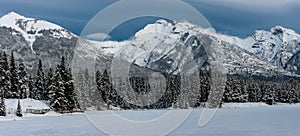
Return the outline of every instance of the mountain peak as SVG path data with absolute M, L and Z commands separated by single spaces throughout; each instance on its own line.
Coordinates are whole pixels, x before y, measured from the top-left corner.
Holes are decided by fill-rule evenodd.
M 72 33 L 57 25 L 44 20 L 41 20 L 33 18 L 28 18 L 21 15 L 15 12 L 11 12 L 7 14 L 0 18 L 0 27 L 8 28 L 12 29 L 10 33 L 21 35 L 27 42 L 31 48 L 36 39 L 36 37 L 42 37 L 43 35 L 42 31 L 51 31 L 50 35 L 53 37 L 58 38 L 67 38 L 69 39 L 73 37 Z
M 286 34 L 298 35 L 296 36 L 300 35 L 293 30 L 288 28 L 286 28 L 282 26 L 276 26 L 273 28 L 271 28 L 270 32 L 275 35 L 279 34 L 288 33 Z
M 29 19 L 15 12 L 9 12 L 9 13 L 1 17 L 0 20 L 13 21 L 17 19 Z
M 18 31 L 21 29 L 24 31 L 36 31 L 45 30 L 54 29 L 59 30 L 63 29 L 63 28 L 57 25 L 44 20 L 41 20 L 33 18 L 29 18 L 21 15 L 15 12 L 9 12 L 9 13 L 0 18 L 0 26 L 4 26 L 9 27 Z
M 20 18 L 25 18 L 25 17 L 17 13 L 12 11 L 13 12 L 10 12 L 6 15 L 8 16 L 12 16 Z

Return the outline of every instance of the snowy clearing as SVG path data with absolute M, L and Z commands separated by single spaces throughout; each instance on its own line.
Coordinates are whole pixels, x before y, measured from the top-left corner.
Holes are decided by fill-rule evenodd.
M 194 110 L 182 125 L 170 134 L 171 135 L 179 136 L 186 135 L 201 135 L 205 136 L 209 135 L 218 136 L 220 135 L 225 136 L 264 136 L 268 135 L 277 136 L 297 136 L 300 132 L 298 128 L 300 125 L 300 104 L 291 105 L 261 106 L 257 107 L 258 103 L 256 106 L 249 107 L 243 106 L 245 108 L 225 108 L 219 109 L 211 121 L 205 126 L 201 128 L 197 126 L 199 118 L 202 111 L 201 109 Z M 84 114 L 74 114 L 72 115 L 51 116 L 37 117 L 23 117 L 22 120 L 8 121 L 0 121 L 0 136 L 11 136 L 22 135 L 39 136 L 43 135 L 59 136 L 63 135 L 70 136 L 99 136 L 106 135 L 90 123 Z M 118 114 L 129 119 L 143 121 L 156 118 L 169 111 L 167 110 L 151 110 L 147 111 L 117 111 Z M 151 132 L 142 131 L 144 132 L 135 132 L 136 135 L 151 135 Z M 99 113 L 109 119 L 113 117 L 105 111 Z M 122 135 L 131 135 L 135 128 L 128 130 L 128 134 L 119 134 Z M 117 125 L 112 122 L 110 122 L 112 126 Z M 173 110 L 176 112 L 182 110 Z
M 271 106 L 265 103 L 224 103 L 223 105 L 222 103 L 222 108 L 244 108 L 259 107 L 271 107 Z

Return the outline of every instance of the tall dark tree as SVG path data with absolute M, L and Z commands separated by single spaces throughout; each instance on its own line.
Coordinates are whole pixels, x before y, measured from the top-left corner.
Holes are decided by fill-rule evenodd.
M 101 84 L 102 80 L 102 75 L 100 71 L 97 71 L 95 76 L 97 88 L 97 92 L 96 90 L 95 95 L 98 96 L 102 97 L 102 98 L 105 102 L 106 100 L 106 98 L 104 92 L 102 90 L 102 82 Z M 94 101 L 96 100 L 95 98 Z
M 251 84 L 249 81 L 248 85 L 247 90 L 249 98 L 248 97 L 249 102 L 259 102 L 259 97 L 260 99 L 258 87 L 254 84 L 256 83 L 251 82 Z
M 116 90 L 113 89 L 112 84 L 109 77 L 107 69 L 106 71 L 105 69 L 102 75 L 100 72 L 97 72 L 96 75 L 96 80 L 98 92 L 100 92 L 102 100 L 106 103 L 108 108 L 111 104 L 118 105 L 121 103 L 121 100 L 117 94 Z
M 98 89 L 101 93 L 102 98 L 105 102 L 109 104 L 111 102 L 112 96 L 111 97 L 112 91 L 112 84 L 111 84 L 107 70 L 104 70 L 103 74 L 98 73 L 98 77 L 99 75 L 101 76 L 99 77 L 98 78 L 98 83 L 97 81 Z
M 72 71 L 70 67 L 68 71 L 66 71 L 67 75 L 65 81 L 65 95 L 67 99 L 68 103 L 67 106 L 67 110 L 71 111 L 75 109 L 76 108 L 81 108 L 76 106 L 78 106 L 78 101 L 76 99 L 76 95 L 74 89 L 74 81 L 72 75 Z
M 289 104 L 294 103 L 298 103 L 299 102 L 298 95 L 299 92 L 296 91 L 297 84 L 296 83 L 293 79 L 292 81 L 290 81 L 287 90 L 288 88 L 288 103 L 291 103 Z
M 58 69 L 62 79 L 64 87 L 64 92 L 67 99 L 67 104 L 66 106 L 67 110 L 71 111 L 75 109 L 76 108 L 80 108 L 75 106 L 79 104 L 78 103 L 76 99 L 75 91 L 74 86 L 74 81 L 72 76 L 72 72 L 70 68 L 68 69 L 66 66 L 65 57 L 62 57 L 61 60 L 61 62 L 57 69 Z
M 201 96 L 200 98 L 200 102 L 206 102 L 208 99 L 210 88 L 210 73 L 208 72 L 201 72 L 200 70 L 200 92 Z
M 62 79 L 59 71 L 57 71 L 54 76 L 52 81 L 52 85 L 50 87 L 49 98 L 50 96 L 50 106 L 53 110 L 58 112 L 62 112 L 66 110 L 67 103 L 68 103 L 66 98 L 64 90 L 65 90 L 64 86 L 63 81 Z
M 17 69 L 16 66 L 13 52 L 11 53 L 10 66 L 10 81 L 11 85 L 10 83 L 11 87 L 10 88 L 11 90 L 7 97 L 10 98 L 19 98 L 19 87 L 18 89 L 19 85 L 19 78 L 17 73 Z
M 3 61 L 1 51 L 0 54 L 0 96 L 3 96 L 4 92 L 2 90 L 2 85 L 1 82 L 2 84 L 3 70 Z
M 33 98 L 37 100 L 42 100 L 44 99 L 44 95 L 43 97 L 45 86 L 44 88 L 45 82 L 44 84 L 45 79 L 44 78 L 44 74 L 42 65 L 42 61 L 40 60 L 39 59 L 38 69 L 36 77 L 34 86 L 33 91 Z
M 22 62 L 21 64 L 20 62 L 18 71 L 19 83 L 19 98 L 22 99 L 27 98 L 28 96 L 28 82 L 26 69 L 24 64 Z
M 28 81 L 28 91 L 29 95 L 28 93 L 29 96 L 27 97 L 32 98 L 34 98 L 34 82 L 31 76 L 29 76 Z
M 66 67 L 65 58 L 66 57 L 62 57 L 61 60 L 60 66 L 59 64 L 57 69 L 59 70 L 59 71 L 63 81 L 67 81 L 68 77 L 68 72 Z
M 266 85 L 265 96 L 264 101 L 265 99 L 266 104 L 273 105 L 275 102 L 275 97 L 274 99 L 275 93 L 274 89 L 268 82 Z
M 10 77 L 9 64 L 8 62 L 6 53 L 4 51 L 2 58 L 0 59 L 1 61 L 1 81 L 0 79 L 1 83 L 0 84 L 1 84 L 0 89 L 1 87 L 2 94 L 4 98 L 7 98 L 7 95 L 10 95 Z
M 45 100 L 49 100 L 50 98 L 49 99 L 50 86 L 52 85 L 53 75 L 53 71 L 51 67 L 48 72 L 45 84 L 45 90 L 43 95 L 45 99 Z
M 3 97 L 4 96 L 0 96 L 0 100 L 1 98 L 0 103 L 0 116 L 6 116 L 6 112 L 5 101 Z

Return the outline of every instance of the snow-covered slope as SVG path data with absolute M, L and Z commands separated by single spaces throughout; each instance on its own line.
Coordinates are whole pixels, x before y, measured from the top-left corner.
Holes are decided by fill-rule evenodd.
M 0 18 L 0 27 L 5 27 L 10 28 L 14 30 L 16 30 L 11 33 L 13 35 L 22 35 L 28 43 L 32 50 L 33 51 L 34 51 L 32 46 L 36 39 L 36 37 L 40 37 L 43 36 L 43 31 L 49 31 L 51 36 L 57 38 L 67 38 L 71 39 L 74 35 L 68 31 L 61 27 L 52 23 L 43 20 L 39 20 L 32 18 L 28 18 L 20 15 L 14 12 L 11 12 L 6 15 Z
M 293 73 L 300 74 L 300 35 L 294 31 L 290 29 L 285 28 L 281 26 L 277 26 L 268 31 L 262 30 L 258 30 L 254 32 L 251 36 L 244 39 L 241 39 L 237 37 L 230 36 L 219 34 L 211 34 L 215 36 L 220 40 L 225 41 L 237 45 L 242 48 L 256 55 L 261 59 L 269 62 L 274 65 L 289 71 Z
M 300 74 L 300 35 L 298 34 L 294 31 L 280 26 L 276 26 L 269 31 L 259 30 L 261 31 L 257 31 L 248 39 L 253 39 L 254 43 L 248 43 L 245 48 L 249 48 L 249 50 L 264 60 L 266 60 L 277 66 L 278 66 L 295 73 Z
M 284 69 L 298 75 L 300 74 L 300 35 L 294 31 L 280 26 L 273 27 L 270 31 L 260 30 L 255 31 L 252 36 L 242 39 L 237 37 L 225 35 L 216 32 L 212 29 L 204 29 L 198 26 L 186 22 L 174 24 L 161 20 L 156 23 L 148 25 L 142 30 L 135 35 L 137 41 L 148 42 L 147 44 L 148 50 L 161 42 L 170 42 L 170 38 L 175 40 L 175 41 L 183 37 L 186 33 L 190 34 L 186 37 L 188 39 L 194 35 L 207 35 L 217 41 L 221 44 L 225 43 L 239 46 L 240 48 L 244 49 L 253 54 L 262 60 L 270 63 L 276 67 Z M 248 65 L 255 65 L 260 63 L 250 63 L 254 59 L 258 59 L 253 56 L 254 58 L 247 58 L 242 61 L 247 61 L 251 64 Z M 240 55 L 245 53 L 239 49 L 237 49 L 242 54 L 231 54 L 234 55 Z M 236 58 L 232 60 L 239 59 L 239 57 L 234 57 Z M 231 52 L 233 50 L 225 50 Z M 160 41 L 158 38 L 155 37 L 160 37 Z
M 44 20 L 40 20 L 32 18 L 28 18 L 13 12 L 12 12 L 0 18 L 0 45 L 1 51 L 4 51 L 9 54 L 12 50 L 14 52 L 17 62 L 23 61 L 28 69 L 26 69 L 32 73 L 35 71 L 37 65 L 38 59 L 41 59 L 45 68 L 55 67 L 58 63 L 61 56 L 65 56 L 67 59 L 67 61 L 71 61 L 74 53 L 75 48 L 77 48 L 77 44 L 79 40 L 84 41 L 84 40 L 67 30 L 55 24 L 48 22 Z M 88 51 L 91 51 L 85 49 L 81 51 L 85 54 L 93 54 Z M 94 44 L 87 42 L 81 42 L 84 43 L 89 43 L 93 47 Z
M 173 74 L 177 74 L 183 70 L 188 65 L 190 61 L 194 59 L 197 65 L 196 67 L 194 66 L 188 68 L 193 69 L 203 65 L 209 57 L 206 55 L 208 47 L 211 51 L 211 57 L 216 57 L 223 60 L 222 61 L 230 74 L 235 74 L 242 75 L 247 74 L 267 76 L 284 75 L 292 76 L 293 74 L 279 67 L 259 58 L 250 52 L 236 45 L 236 44 L 245 45 L 251 43 L 251 39 L 241 39 L 236 37 L 228 36 L 217 33 L 212 29 L 204 29 L 196 25 L 191 24 L 187 22 L 177 23 L 169 23 L 163 20 L 159 20 L 154 24 L 149 24 L 143 29 L 136 33 L 135 37 L 124 46 L 120 52 L 122 58 L 134 63 L 139 66 L 155 70 Z M 193 59 L 186 59 L 190 57 L 191 55 Z

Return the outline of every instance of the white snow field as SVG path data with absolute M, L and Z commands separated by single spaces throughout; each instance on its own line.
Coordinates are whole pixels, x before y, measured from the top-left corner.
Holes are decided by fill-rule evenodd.
M 201 128 L 197 126 L 202 109 L 198 109 L 193 111 L 190 115 L 181 126 L 168 135 L 175 136 L 299 136 L 300 132 L 300 105 L 284 105 L 272 106 L 272 107 L 261 104 L 248 104 L 241 106 L 241 103 L 240 106 L 228 106 L 218 110 L 216 114 L 210 122 L 205 126 Z M 84 114 L 74 114 L 72 115 L 46 116 L 38 117 L 25 116 L 20 120 L 10 120 L 6 121 L 0 116 L 0 135 L 3 136 L 78 136 L 100 136 L 107 135 L 91 124 Z M 144 121 L 156 118 L 169 110 L 150 110 L 148 111 L 115 111 L 120 115 L 132 120 Z M 151 132 L 156 130 L 151 130 L 151 131 L 135 132 L 136 135 L 151 135 Z M 100 115 L 106 116 L 107 120 L 114 117 L 104 110 Z M 128 133 L 118 134 L 119 135 L 131 135 L 135 128 L 131 128 Z M 175 112 L 179 112 L 181 110 L 174 110 Z M 114 122 L 109 123 L 114 126 Z

